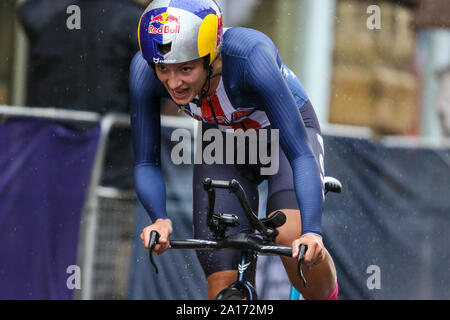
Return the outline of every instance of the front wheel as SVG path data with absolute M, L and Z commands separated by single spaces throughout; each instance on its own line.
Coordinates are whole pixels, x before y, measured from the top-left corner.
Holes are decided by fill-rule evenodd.
M 253 286 L 250 283 L 236 282 L 229 287 L 224 289 L 217 295 L 216 300 L 256 300 L 257 298 L 256 292 Z
M 227 288 L 223 290 L 217 295 L 216 300 L 249 300 L 249 298 L 245 293 L 240 291 L 240 290 L 233 288 Z

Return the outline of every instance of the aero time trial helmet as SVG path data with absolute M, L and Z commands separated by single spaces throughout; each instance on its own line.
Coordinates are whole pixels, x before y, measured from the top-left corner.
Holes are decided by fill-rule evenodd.
M 190 61 L 201 58 L 209 57 L 208 65 L 211 65 L 219 54 L 222 42 L 223 34 L 223 20 L 221 11 L 215 0 L 153 0 L 146 9 L 141 18 L 138 29 L 139 44 L 143 57 L 148 63 L 152 64 L 165 63 L 163 64 L 181 63 Z

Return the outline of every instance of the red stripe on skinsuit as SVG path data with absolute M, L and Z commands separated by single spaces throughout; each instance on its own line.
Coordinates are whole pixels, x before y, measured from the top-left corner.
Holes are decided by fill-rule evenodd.
M 254 129 L 256 130 L 261 128 L 261 124 L 258 122 L 249 118 L 247 118 L 242 121 L 238 123 L 234 124 L 231 124 L 232 128 L 235 130 L 241 129 L 245 131 L 246 130 L 250 129 Z
M 222 108 L 219 100 L 217 95 L 215 94 L 211 96 L 210 95 L 211 104 L 214 114 L 212 112 L 209 104 L 206 98 L 203 100 L 201 109 L 202 115 L 202 117 L 208 121 L 208 122 L 215 123 L 214 116 L 215 115 L 218 120 L 220 125 L 226 125 L 225 123 L 221 123 L 223 118 L 228 119 L 225 114 Z M 211 119 L 213 120 L 208 120 Z

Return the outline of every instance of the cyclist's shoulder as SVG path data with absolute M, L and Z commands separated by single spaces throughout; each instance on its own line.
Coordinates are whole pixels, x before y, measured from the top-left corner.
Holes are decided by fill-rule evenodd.
M 149 72 L 148 67 L 147 69 L 148 65 L 146 61 L 143 57 L 141 51 L 139 50 L 133 57 L 131 61 L 130 73 L 145 73 Z
M 273 52 L 277 52 L 276 47 L 271 39 L 267 35 L 260 31 L 254 29 L 241 27 L 234 27 L 226 30 L 224 34 L 224 38 L 223 51 L 224 55 L 246 58 L 251 54 L 253 50 L 257 50 L 257 48 L 263 48 L 273 50 Z

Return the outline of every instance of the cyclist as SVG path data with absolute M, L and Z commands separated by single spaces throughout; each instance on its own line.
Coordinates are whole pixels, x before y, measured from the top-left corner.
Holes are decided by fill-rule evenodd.
M 172 224 L 166 212 L 165 187 L 160 165 L 160 103 L 162 98 L 170 98 L 187 114 L 202 122 L 202 131 L 216 127 L 225 133 L 226 129 L 259 130 L 270 128 L 280 130 L 279 171 L 273 175 L 262 175 L 258 169 L 262 167 L 262 163 L 230 164 L 195 164 L 194 169 L 194 235 L 198 238 L 212 237 L 205 222 L 207 198 L 200 182 L 207 177 L 218 180 L 237 179 L 243 187 L 254 211 L 258 208 L 258 184 L 266 178 L 268 182 L 267 212 L 271 215 L 280 209 L 287 215 L 287 222 L 280 228 L 276 243 L 293 247 L 293 258 L 298 256 L 298 248 L 301 243 L 308 245 L 305 257 L 304 274 L 309 284 L 305 288 L 297 273 L 297 259 L 281 258 L 291 282 L 306 299 L 337 299 L 338 286 L 334 262 L 322 242 L 321 216 L 323 201 L 323 145 L 319 124 L 310 101 L 296 76 L 283 64 L 277 49 L 270 39 L 258 31 L 241 27 L 224 29 L 221 10 L 214 0 L 155 0 L 147 8 L 141 18 L 138 31 L 141 51 L 136 54 L 131 64 L 130 83 L 132 111 L 131 117 L 135 152 L 135 176 L 137 193 L 153 223 L 142 231 L 141 239 L 148 250 L 149 232 L 156 229 L 162 237 L 153 252 L 160 255 L 169 248 Z M 223 289 L 236 280 L 239 252 L 232 250 L 199 251 L 197 255 L 208 280 L 208 298 L 212 299 Z M 248 228 L 243 211 L 232 194 L 218 190 L 215 208 L 220 212 L 242 215 L 240 228 Z M 223 146 L 223 154 L 236 151 Z

